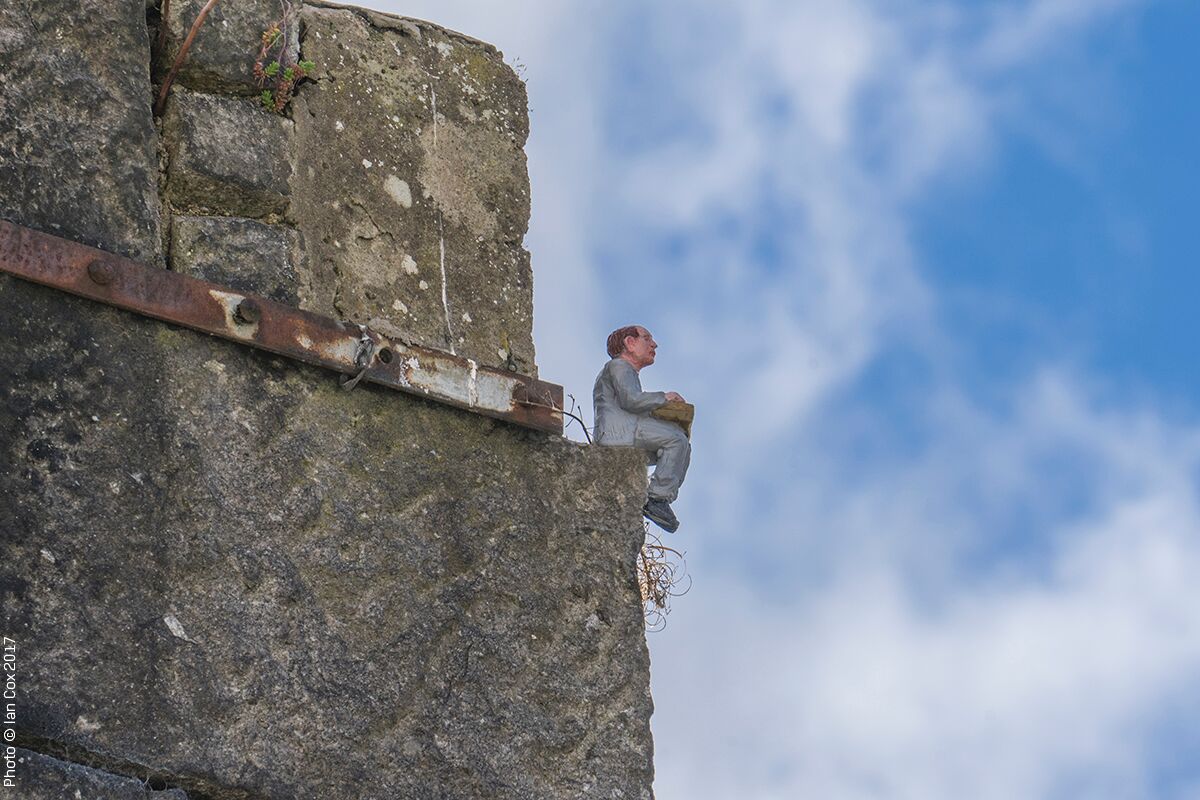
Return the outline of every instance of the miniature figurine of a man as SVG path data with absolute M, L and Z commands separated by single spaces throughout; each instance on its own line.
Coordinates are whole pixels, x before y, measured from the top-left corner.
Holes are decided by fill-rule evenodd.
M 690 462 L 691 447 L 687 435 L 678 425 L 650 416 L 653 411 L 671 401 L 684 401 L 677 392 L 644 392 L 638 375 L 641 369 L 654 363 L 657 344 L 645 327 L 633 325 L 617 329 L 607 338 L 607 352 L 611 359 L 600 372 L 594 385 L 595 442 L 601 445 L 630 446 L 646 451 L 649 463 L 656 466 L 649 484 L 647 501 L 643 510 L 643 515 L 670 533 L 680 526 L 670 504 L 676 499 Z

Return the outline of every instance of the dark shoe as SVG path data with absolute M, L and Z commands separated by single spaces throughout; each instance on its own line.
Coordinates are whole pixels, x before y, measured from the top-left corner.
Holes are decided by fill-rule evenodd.
M 643 515 L 668 532 L 673 532 L 677 530 L 680 524 L 669 504 L 665 500 L 650 498 L 643 508 Z

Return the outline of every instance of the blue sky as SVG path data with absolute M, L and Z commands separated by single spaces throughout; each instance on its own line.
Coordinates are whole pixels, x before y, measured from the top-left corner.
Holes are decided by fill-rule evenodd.
M 1200 412 L 1193 356 L 1196 234 L 1198 3 L 1181 0 L 773 0 L 658 2 L 375 0 L 374 7 L 431 20 L 497 44 L 529 86 L 535 327 L 540 373 L 586 400 L 610 329 L 637 320 L 660 341 L 659 363 L 642 373 L 645 386 L 679 391 L 698 405 L 693 468 L 676 507 L 684 527 L 667 541 L 686 550 L 694 587 L 675 607 L 665 631 L 650 634 L 659 798 L 975 799 L 1052 798 L 1200 798 L 1200 689 Z
M 1013 125 L 982 180 L 944 185 L 925 199 L 916 220 L 915 236 L 931 274 L 951 303 L 949 324 L 978 341 L 987 353 L 1018 369 L 1029 360 L 1028 348 L 1051 349 L 1115 380 L 1134 382 L 1182 402 L 1195 393 L 1195 376 L 1182 367 L 1193 347 L 1186 336 L 1199 276 L 1185 266 L 1200 241 L 1193 219 L 1200 160 L 1193 142 L 1200 127 L 1200 106 L 1176 95 L 1176 89 L 1196 79 L 1195 31 L 1200 27 L 1200 5 L 1177 1 L 1150 5 L 1115 24 L 1099 27 L 1065 52 L 1045 58 L 1044 69 L 1067 65 L 1069 78 L 1032 86 L 1021 102 L 1037 113 L 1039 123 Z M 1042 145 L 1039 124 L 1052 126 L 1053 145 Z M 1014 336 L 1024 347 L 996 347 Z M 993 310 L 976 317 L 980 304 L 991 302 Z

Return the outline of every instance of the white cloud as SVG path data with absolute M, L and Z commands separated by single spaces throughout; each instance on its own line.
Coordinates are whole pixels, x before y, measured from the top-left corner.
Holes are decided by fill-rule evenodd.
M 1200 666 L 1200 519 L 1193 484 L 1200 455 L 1200 442 L 1140 415 L 1099 413 L 1083 402 L 1080 389 L 1053 375 L 1027 391 L 1041 401 L 1019 409 L 1000 426 L 1017 438 L 1009 443 L 995 431 L 978 432 L 968 416 L 948 421 L 942 435 L 968 449 L 982 445 L 1006 450 L 997 460 L 980 464 L 934 452 L 912 461 L 913 479 L 878 473 L 842 493 L 828 484 L 820 492 L 847 506 L 840 515 L 793 505 L 762 525 L 780 525 L 779 535 L 830 537 L 820 590 L 781 600 L 779 591 L 722 573 L 713 559 L 692 553 L 700 585 L 721 581 L 681 600 L 665 632 L 656 635 L 655 661 L 686 664 L 655 685 L 662 796 L 710 797 L 941 798 L 1068 797 L 1054 791 L 1084 773 L 1106 790 L 1090 796 L 1146 797 L 1145 735 Z M 972 565 L 972 544 L 939 527 L 961 525 L 953 496 L 962 480 L 987 480 L 999 473 L 1008 493 L 1035 498 L 1043 490 L 1046 443 L 1038 432 L 1054 437 L 1054 445 L 1097 460 L 1101 474 L 1086 514 L 1061 519 L 1042 534 L 1049 553 L 1030 565 L 998 559 Z M 882 532 L 886 549 L 914 551 L 869 553 L 871 532 Z M 749 549 L 773 542 L 770 534 L 746 540 Z M 1029 553 L 1011 552 L 1012 561 L 1032 561 Z M 965 463 L 969 475 L 959 478 L 953 471 Z
M 1074 35 L 1094 24 L 1098 18 L 1145 4 L 1145 0 L 1026 0 L 1022 2 L 995 4 L 987 35 L 979 51 L 980 60 L 986 64 L 1001 68 L 1014 66 L 1031 60 L 1063 46 Z

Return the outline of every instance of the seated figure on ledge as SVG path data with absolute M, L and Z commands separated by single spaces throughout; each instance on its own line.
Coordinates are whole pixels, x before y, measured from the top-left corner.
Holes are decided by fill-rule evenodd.
M 691 447 L 688 435 L 679 424 L 658 418 L 652 414 L 670 403 L 685 403 L 684 398 L 676 392 L 647 392 L 642 390 L 639 375 L 641 369 L 654 363 L 657 344 L 645 327 L 633 325 L 617 329 L 607 338 L 607 351 L 610 358 L 598 375 L 594 386 L 595 442 L 601 445 L 631 446 L 645 451 L 655 468 L 649 484 L 648 497 L 643 512 L 646 517 L 670 533 L 680 526 L 670 504 L 676 499 L 690 462 Z

